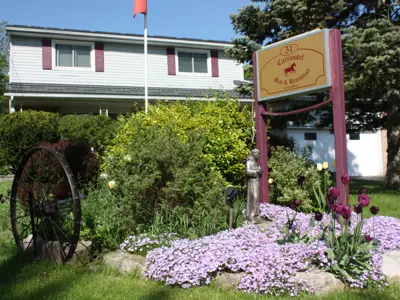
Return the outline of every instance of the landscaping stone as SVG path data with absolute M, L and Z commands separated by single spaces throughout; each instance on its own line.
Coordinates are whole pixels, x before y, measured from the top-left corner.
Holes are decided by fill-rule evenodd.
M 400 282 L 400 251 L 390 251 L 392 252 L 388 252 L 383 255 L 382 272 L 387 278 L 389 282 Z
M 235 289 L 238 285 L 243 277 L 244 273 L 219 273 L 216 277 L 215 279 L 215 283 L 218 287 L 222 289 L 227 290 Z
M 124 253 L 120 250 L 116 250 L 105 254 L 103 258 L 106 265 L 110 267 L 123 273 L 131 273 L 136 271 L 141 277 L 145 277 L 145 269 L 146 261 L 145 257 L 137 255 Z
M 261 223 L 256 224 L 256 225 L 259 229 L 261 232 L 265 232 L 269 230 L 274 225 L 273 221 L 267 220 L 263 220 L 263 222 Z
M 81 240 L 77 245 L 75 252 L 73 256 L 69 262 L 73 264 L 78 263 L 86 263 L 90 261 L 91 257 L 92 251 L 91 252 L 92 241 L 87 241 Z
M 55 262 L 58 264 L 63 264 L 63 256 L 60 245 L 58 241 L 51 241 L 45 242 L 39 235 L 37 238 L 37 249 L 39 252 L 38 254 L 40 259 Z M 91 254 L 90 247 L 93 243 L 90 241 L 80 241 L 77 246 L 75 252 L 73 256 L 69 262 L 73 264 L 75 263 L 88 262 L 90 259 Z M 33 240 L 31 243 L 32 235 L 31 233 L 28 237 L 23 240 L 24 246 L 27 252 L 33 252 L 34 249 L 33 244 Z M 65 250 L 65 252 L 68 252 L 68 246 Z
M 344 289 L 345 285 L 331 273 L 326 272 L 321 270 L 312 270 L 307 272 L 300 272 L 296 274 L 295 278 L 297 282 L 305 282 L 310 285 L 315 289 L 315 295 L 322 295 L 327 293 L 331 291 L 340 291 Z

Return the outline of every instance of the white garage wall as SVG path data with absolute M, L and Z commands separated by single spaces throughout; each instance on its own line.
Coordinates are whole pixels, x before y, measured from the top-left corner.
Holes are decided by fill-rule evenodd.
M 348 163 L 349 176 L 383 176 L 382 152 L 380 131 L 377 132 L 364 132 L 360 134 L 360 140 L 349 140 L 349 135 L 347 135 Z M 318 130 L 299 128 L 288 128 L 287 130 L 288 136 L 293 138 L 297 149 L 299 150 L 307 145 L 311 145 L 313 148 L 313 152 L 312 157 L 315 162 L 321 162 L 326 161 L 329 163 L 331 170 L 335 170 L 332 167 L 332 162 L 335 158 L 334 143 L 334 136 L 327 130 L 316 131 Z M 317 141 L 308 141 L 304 140 L 304 132 L 317 132 Z

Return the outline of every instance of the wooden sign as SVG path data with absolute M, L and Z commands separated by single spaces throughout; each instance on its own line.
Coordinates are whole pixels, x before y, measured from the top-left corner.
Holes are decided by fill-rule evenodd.
M 329 44 L 329 30 L 324 30 L 316 30 L 264 47 L 256 53 L 257 57 L 258 83 L 258 97 L 259 101 L 265 101 L 274 99 L 290 97 L 296 95 L 320 91 L 331 87 Z

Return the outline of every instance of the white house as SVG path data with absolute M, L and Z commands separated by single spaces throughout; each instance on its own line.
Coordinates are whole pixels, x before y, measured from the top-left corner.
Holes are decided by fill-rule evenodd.
M 110 115 L 132 111 L 134 102 L 142 106 L 144 99 L 144 59 L 143 36 L 137 35 L 49 28 L 8 25 L 6 30 L 10 40 L 10 74 L 6 95 L 11 97 L 10 106 L 15 109 L 37 109 L 65 113 L 97 113 L 101 110 L 107 111 Z M 231 46 L 229 42 L 156 36 L 149 36 L 148 41 L 148 68 L 149 100 L 167 99 L 171 100 L 194 99 L 204 98 L 211 93 L 210 89 L 227 91 L 231 96 L 239 96 L 234 91 L 234 80 L 243 80 L 243 66 L 224 55 L 225 48 Z M 242 102 L 251 102 L 251 99 L 241 98 Z
M 5 95 L 10 97 L 10 111 L 25 109 L 35 109 L 62 113 L 91 114 L 104 113 L 111 116 L 131 112 L 136 104 L 142 107 L 144 100 L 144 59 L 143 36 L 139 35 L 10 25 L 6 27 L 10 42 L 9 82 Z M 156 36 L 149 36 L 148 43 L 149 101 L 166 99 L 170 100 L 201 99 L 212 95 L 212 91 L 225 91 L 231 96 L 238 97 L 242 103 L 252 104 L 252 100 L 238 95 L 234 90 L 236 83 L 244 80 L 243 67 L 223 53 L 225 48 L 231 46 L 230 42 Z M 385 134 L 379 131 L 375 133 L 362 133 L 348 136 L 348 152 L 349 174 L 355 176 L 384 176 L 386 163 Z M 334 161 L 333 135 L 326 130 L 317 130 L 311 127 L 298 127 L 290 126 L 287 131 L 288 135 L 293 137 L 298 148 L 308 145 L 313 145 L 313 158 L 317 161 Z
M 375 132 L 366 132 L 350 134 L 347 135 L 347 142 L 348 170 L 350 176 L 358 176 L 377 177 L 384 176 L 386 172 L 387 144 L 386 131 L 379 131 Z M 329 130 L 325 129 L 319 130 L 315 128 L 303 126 L 304 127 L 289 126 L 287 130 L 288 136 L 294 139 L 296 147 L 300 149 L 307 145 L 311 145 L 313 149 L 312 157 L 314 161 L 319 162 L 327 161 L 333 171 L 335 162 L 334 137 Z

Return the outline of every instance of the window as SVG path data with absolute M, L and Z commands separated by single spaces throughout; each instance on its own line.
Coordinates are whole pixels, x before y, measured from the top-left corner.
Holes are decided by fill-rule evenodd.
M 349 135 L 349 139 L 352 140 L 360 140 L 360 133 L 350 133 Z
M 209 55 L 206 53 L 202 53 L 182 52 L 178 51 L 177 55 L 178 57 L 178 71 L 182 73 L 193 73 L 208 74 L 208 59 Z
M 315 132 L 308 132 L 304 133 L 304 140 L 317 140 L 317 133 Z
M 91 59 L 92 45 L 77 45 L 57 43 L 55 45 L 55 65 L 59 67 L 70 67 L 87 68 L 91 68 Z

